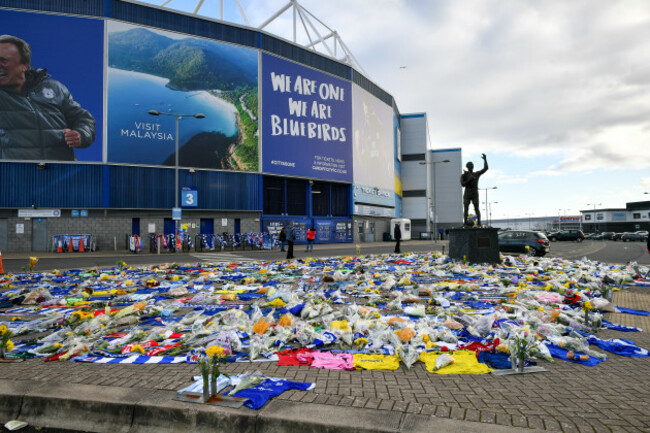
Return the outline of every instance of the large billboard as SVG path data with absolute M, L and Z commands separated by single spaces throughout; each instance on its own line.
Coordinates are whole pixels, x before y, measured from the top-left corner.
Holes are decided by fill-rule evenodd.
M 390 204 L 394 204 L 393 195 L 395 188 L 395 147 L 393 127 L 394 119 L 393 109 L 391 107 L 358 86 L 353 84 L 352 88 L 353 96 L 353 115 L 354 183 L 361 186 L 379 188 L 384 194 L 378 196 L 382 202 L 374 202 L 378 204 L 387 205 L 384 199 L 385 192 L 390 192 Z
M 259 170 L 258 130 L 258 72 L 259 54 L 257 50 L 190 36 L 116 22 L 108 22 L 107 119 L 107 162 L 175 166 L 177 138 L 179 149 L 179 166 L 213 169 L 255 171 Z M 151 111 L 159 114 L 152 117 Z
M 10 160 L 65 161 L 102 161 L 103 77 L 103 42 L 104 24 L 102 20 L 4 10 L 0 10 L 0 34 L 5 35 L 0 45 L 0 159 Z M 31 50 L 31 60 L 27 54 L 26 46 Z
M 262 53 L 262 170 L 267 173 L 351 182 L 353 178 L 352 156 L 351 83 L 326 74 L 268 54 Z

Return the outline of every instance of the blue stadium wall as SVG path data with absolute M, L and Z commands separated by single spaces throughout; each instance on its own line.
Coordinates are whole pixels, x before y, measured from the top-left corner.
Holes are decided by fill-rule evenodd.
M 169 226 L 170 209 L 174 206 L 174 168 L 116 164 L 104 162 L 71 163 L 53 162 L 44 163 L 0 161 L 0 184 L 12 186 L 0 188 L 0 251 L 50 250 L 53 246 L 48 240 L 55 234 L 93 232 L 98 238 L 98 249 L 122 248 L 124 236 L 138 230 L 143 237 L 147 234 L 146 226 L 153 224 L 157 233 Z M 135 3 L 115 0 L 56 1 L 48 0 L 0 0 L 0 9 L 53 13 L 81 17 L 106 18 L 223 41 L 267 52 L 354 83 L 397 111 L 392 96 L 350 67 L 311 51 L 258 31 Z M 344 182 L 348 187 L 347 215 L 313 215 L 310 209 L 303 215 L 264 213 L 264 177 L 269 174 L 230 171 L 181 169 L 179 173 L 179 186 L 195 188 L 201 199 L 197 207 L 183 210 L 183 220 L 187 219 L 197 231 L 206 218 L 214 220 L 215 232 L 258 231 L 267 228 L 264 223 L 275 224 L 294 220 L 302 225 L 317 224 L 333 226 L 351 221 L 354 205 L 350 182 Z M 37 209 L 60 208 L 62 218 L 42 220 L 38 217 L 25 219 L 16 216 L 16 209 Z M 48 241 L 45 246 L 32 238 L 37 231 L 36 223 L 46 223 Z M 306 181 L 304 192 L 310 205 L 313 182 Z M 87 219 L 70 219 L 84 209 Z M 332 241 L 353 241 L 348 237 Z M 337 184 L 316 180 L 323 184 Z

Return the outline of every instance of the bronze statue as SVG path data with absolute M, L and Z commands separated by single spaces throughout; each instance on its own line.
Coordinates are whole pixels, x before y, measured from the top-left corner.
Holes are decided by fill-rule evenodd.
M 474 166 L 472 162 L 468 162 L 466 165 L 467 169 L 461 176 L 461 184 L 465 189 L 463 198 L 464 210 L 464 224 L 469 227 L 468 216 L 469 204 L 472 203 L 477 217 L 477 225 L 481 226 L 481 216 L 479 208 L 479 196 L 478 183 L 480 176 L 488 170 L 488 166 L 485 153 L 481 155 L 484 162 L 483 169 L 476 172 L 473 171 Z

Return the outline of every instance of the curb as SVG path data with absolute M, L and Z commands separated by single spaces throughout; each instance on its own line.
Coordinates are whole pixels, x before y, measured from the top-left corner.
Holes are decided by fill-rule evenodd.
M 535 430 L 439 418 L 431 415 L 397 414 L 388 411 L 276 400 L 271 401 L 259 411 L 193 404 L 172 400 L 176 393 L 172 391 L 138 389 L 104 386 L 52 384 L 44 386 L 42 382 L 0 380 L 0 417 L 5 420 L 18 419 L 34 426 L 75 431 L 122 433 L 140 432 L 145 433 L 181 432 L 211 433 L 216 431 L 224 433 L 275 433 L 284 432 L 317 433 L 359 433 L 388 432 L 421 433 L 439 430 L 449 432 L 504 433 L 518 431 L 540 431 Z

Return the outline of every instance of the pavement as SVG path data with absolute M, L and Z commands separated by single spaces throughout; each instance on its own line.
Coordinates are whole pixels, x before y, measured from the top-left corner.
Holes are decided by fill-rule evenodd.
M 188 403 L 173 400 L 177 390 L 189 385 L 199 369 L 193 364 L 158 364 L 146 365 L 45 362 L 40 358 L 12 363 L 0 363 L 0 424 L 13 419 L 25 420 L 32 426 L 44 427 L 43 431 L 134 432 L 364 432 L 480 432 L 543 431 L 581 432 L 650 432 L 650 358 L 630 358 L 609 354 L 608 360 L 594 367 L 590 367 L 558 360 L 553 363 L 540 362 L 547 372 L 505 376 L 483 375 L 438 375 L 428 373 L 421 362 L 408 369 L 402 365 L 397 371 L 343 371 L 294 367 L 279 367 L 269 362 L 229 363 L 222 370 L 229 374 L 259 371 L 264 375 L 317 384 L 312 391 L 288 391 L 273 399 L 259 411 Z M 626 333 L 608 330 L 598 331 L 599 338 L 631 338 L 641 347 L 650 348 L 650 317 L 615 313 L 609 313 L 604 317 L 614 323 L 644 328 L 644 332 Z M 650 310 L 650 288 L 630 287 L 614 293 L 614 304 L 629 308 Z M 336 248 L 331 248 L 329 255 L 336 255 Z

